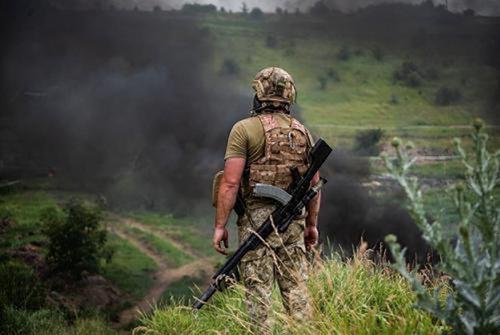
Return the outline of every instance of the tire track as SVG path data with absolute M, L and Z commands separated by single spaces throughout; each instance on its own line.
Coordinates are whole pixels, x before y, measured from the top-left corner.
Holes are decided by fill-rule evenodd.
M 159 238 L 166 240 L 176 247 L 182 250 L 190 250 L 178 242 L 173 240 L 165 234 L 161 234 L 153 231 L 146 228 L 147 226 L 135 220 L 113 216 L 113 218 L 117 220 L 117 224 L 114 224 L 108 229 L 120 238 L 129 242 L 141 252 L 151 258 L 157 264 L 157 269 L 152 276 L 153 280 L 153 284 L 145 295 L 131 307 L 121 312 L 119 316 L 119 321 L 113 325 L 115 329 L 123 328 L 138 318 L 142 313 L 146 313 L 152 310 L 169 286 L 185 277 L 193 277 L 211 273 L 213 270 L 212 260 L 208 257 L 201 257 L 189 251 L 190 255 L 196 260 L 180 267 L 174 268 L 170 266 L 164 256 L 152 250 L 144 243 L 116 225 L 120 224 L 126 226 L 134 227 L 154 234 Z

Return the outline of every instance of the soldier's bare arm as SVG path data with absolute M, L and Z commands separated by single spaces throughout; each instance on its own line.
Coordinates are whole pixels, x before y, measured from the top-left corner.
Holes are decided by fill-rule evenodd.
M 317 223 L 320 207 L 321 193 L 319 192 L 316 197 L 311 200 L 307 206 L 307 210 L 308 214 L 306 218 L 306 228 L 304 232 L 305 245 L 308 250 L 312 248 L 317 245 L 318 241 L 319 235 L 317 228 Z M 311 184 L 314 184 L 318 182 L 320 177 L 319 172 L 314 176 Z
M 225 248 L 228 248 L 228 233 L 225 227 L 236 200 L 237 195 L 246 161 L 244 158 L 232 157 L 234 158 L 228 158 L 225 162 L 224 173 L 221 182 L 218 195 L 217 202 L 216 214 L 213 241 L 213 245 L 216 251 L 223 254 L 227 254 Z M 222 245 L 223 242 L 224 248 Z

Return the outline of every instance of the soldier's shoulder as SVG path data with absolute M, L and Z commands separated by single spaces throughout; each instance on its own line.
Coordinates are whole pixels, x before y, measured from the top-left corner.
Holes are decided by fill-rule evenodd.
M 248 117 L 246 118 L 241 120 L 235 123 L 233 127 L 235 129 L 243 129 L 246 131 L 252 131 L 256 128 L 260 128 L 261 126 L 260 120 L 256 117 Z

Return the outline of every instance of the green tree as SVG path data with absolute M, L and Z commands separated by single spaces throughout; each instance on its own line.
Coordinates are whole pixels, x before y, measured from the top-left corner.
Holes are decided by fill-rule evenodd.
M 85 203 L 79 200 L 72 200 L 65 207 L 63 212 L 55 208 L 49 208 L 43 215 L 42 221 L 44 225 L 43 231 L 49 242 L 48 247 L 47 260 L 53 271 L 57 272 L 66 273 L 75 278 L 81 277 L 83 271 L 94 273 L 98 272 L 100 268 L 101 259 L 110 260 L 112 253 L 106 244 L 107 238 L 107 232 L 102 223 L 102 213 L 98 207 Z
M 472 135 L 473 145 L 473 154 L 467 153 L 462 147 L 458 138 L 453 142 L 465 168 L 465 182 L 459 182 L 451 190 L 459 220 L 455 227 L 443 227 L 439 220 L 430 223 L 423 204 L 423 197 L 416 178 L 410 178 L 407 174 L 415 159 L 410 157 L 397 138 L 392 144 L 396 151 L 397 157 L 394 162 L 384 155 L 385 164 L 390 173 L 402 187 L 408 198 L 408 208 L 415 222 L 422 232 L 422 237 L 441 255 L 438 269 L 451 278 L 452 290 L 439 287 L 431 294 L 422 284 L 414 272 L 408 270 L 404 257 L 405 249 L 401 250 L 400 246 L 393 235 L 386 236 L 386 241 L 395 260 L 393 267 L 401 273 L 411 284 L 417 295 L 417 305 L 445 322 L 458 334 L 500 334 L 500 208 L 495 193 L 500 181 L 498 173 L 500 152 L 493 154 L 487 150 L 488 137 L 485 133 L 483 122 L 476 118 Z

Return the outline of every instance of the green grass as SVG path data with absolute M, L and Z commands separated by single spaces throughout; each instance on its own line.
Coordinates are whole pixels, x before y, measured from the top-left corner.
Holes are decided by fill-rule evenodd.
M 240 67 L 240 72 L 228 80 L 232 80 L 251 96 L 250 84 L 256 72 L 264 67 L 276 65 L 287 69 L 295 78 L 298 91 L 298 106 L 306 123 L 316 135 L 324 138 L 333 145 L 348 148 L 352 147 L 357 130 L 342 127 L 385 128 L 388 139 L 395 136 L 413 140 L 421 148 L 441 148 L 449 146 L 450 139 L 456 136 L 461 137 L 468 130 L 448 128 L 449 125 L 469 125 L 473 117 L 483 116 L 496 83 L 494 68 L 458 56 L 451 64 L 448 55 L 438 53 L 431 59 L 419 50 L 388 42 L 383 43 L 345 37 L 314 19 L 305 17 L 279 21 L 277 17 L 267 16 L 261 22 L 230 15 L 208 15 L 203 18 L 202 24 L 214 34 L 215 51 L 213 65 L 217 72 L 225 59 L 233 59 Z M 432 67 L 440 73 L 436 79 L 424 79 L 421 87 L 412 88 L 393 81 L 393 72 L 406 60 L 414 61 L 423 73 Z M 462 101 L 450 106 L 438 106 L 434 103 L 436 91 L 443 86 L 459 88 L 463 96 Z M 318 78 L 327 74 L 329 69 L 334 69 L 341 80 L 328 79 L 326 90 L 320 90 Z M 362 50 L 362 55 L 353 54 L 345 62 L 335 56 L 344 45 L 352 50 Z M 278 38 L 278 45 L 274 48 L 266 47 L 265 40 L 269 31 Z M 497 127 L 491 130 L 492 145 L 498 148 L 500 144 L 500 133 Z M 373 57 L 371 50 L 377 44 L 385 53 L 381 62 Z M 343 18 L 343 23 L 339 23 L 338 29 L 351 29 L 347 19 Z M 396 104 L 390 101 L 392 96 L 398 97 Z M 288 26 L 296 26 L 287 31 Z
M 426 313 L 414 307 L 415 297 L 406 281 L 394 272 L 361 259 L 346 263 L 333 258 L 323 262 L 311 271 L 308 285 L 312 298 L 314 313 L 313 319 L 305 323 L 294 321 L 286 315 L 275 291 L 273 295 L 274 302 L 272 315 L 275 321 L 274 334 L 437 334 L 444 330 L 443 325 L 433 319 Z M 186 334 L 205 334 L 209 333 L 226 334 L 258 334 L 249 330 L 250 324 L 244 308 L 244 290 L 239 286 L 223 293 L 217 292 L 210 304 L 195 315 L 190 308 L 180 305 L 161 308 L 142 318 L 142 325 L 136 329 L 140 334 L 153 333 Z
M 46 241 L 41 234 L 40 216 L 47 208 L 57 206 L 56 201 L 46 192 L 31 192 L 17 192 L 0 196 L 0 212 L 8 212 L 12 219 L 13 224 L 0 238 L 0 248 L 6 247 L 11 248 L 17 248 L 29 243 L 37 241 Z
M 0 324 L 0 333 L 5 334 L 48 335 L 107 335 L 118 334 L 116 331 L 112 330 L 103 318 L 97 317 L 82 318 L 78 317 L 72 322 L 68 322 L 62 312 L 55 310 L 42 309 L 35 311 L 17 310 L 10 307 L 2 307 L 2 324 Z
M 127 241 L 120 238 L 113 234 L 109 234 L 109 241 L 114 250 L 114 254 L 111 262 L 103 265 L 103 275 L 110 280 L 120 289 L 130 294 L 135 299 L 142 297 L 150 287 L 153 281 L 151 277 L 152 273 L 156 270 L 156 264 L 152 259 L 142 253 Z
M 204 280 L 198 277 L 191 277 L 187 276 L 170 285 L 165 292 L 164 292 L 159 300 L 159 306 L 165 306 L 174 303 L 181 303 L 187 305 L 191 305 L 193 301 L 193 295 L 198 294 L 196 287 L 203 288 Z
M 127 231 L 133 236 L 137 238 L 142 242 L 146 244 L 153 249 L 153 251 L 164 257 L 171 265 L 178 267 L 186 264 L 194 260 L 193 258 L 180 250 L 173 245 L 169 241 L 160 238 L 151 233 L 145 231 L 134 227 L 125 227 L 126 231 Z
M 207 222 L 208 218 L 176 218 L 172 215 L 155 212 L 141 211 L 143 212 L 135 212 L 128 214 L 133 218 L 145 224 L 160 230 L 165 234 L 181 242 L 198 254 L 205 255 L 214 254 L 211 244 L 211 229 L 206 229 L 212 226 Z

